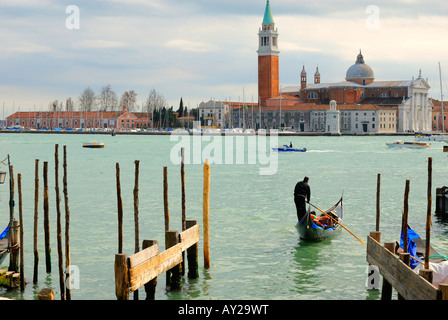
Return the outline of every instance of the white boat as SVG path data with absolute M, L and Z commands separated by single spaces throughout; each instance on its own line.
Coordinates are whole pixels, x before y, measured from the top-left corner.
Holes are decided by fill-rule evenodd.
M 209 128 L 204 131 L 203 132 L 204 135 L 221 135 L 221 129 Z
M 417 142 L 424 141 L 431 141 L 448 142 L 448 136 L 431 134 L 432 133 L 425 133 L 419 132 L 415 134 L 415 141 L 419 141 Z
M 422 142 L 405 142 L 401 140 L 397 140 L 392 143 L 386 143 L 386 145 L 390 148 L 402 148 L 421 149 L 426 149 L 430 148 L 430 145 L 427 144 Z

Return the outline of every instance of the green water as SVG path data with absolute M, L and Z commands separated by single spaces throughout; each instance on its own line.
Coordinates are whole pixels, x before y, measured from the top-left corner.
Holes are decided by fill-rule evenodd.
M 436 188 L 448 184 L 448 155 L 442 152 L 443 143 L 433 143 L 430 150 L 388 149 L 385 143 L 398 139 L 409 140 L 413 138 L 372 136 L 314 137 L 296 137 L 278 137 L 279 144 L 292 142 L 296 147 L 306 147 L 308 152 L 279 154 L 275 175 L 260 175 L 260 170 L 268 165 L 249 161 L 251 151 L 248 138 L 242 138 L 246 160 L 211 164 L 210 233 L 210 270 L 203 269 L 202 244 L 202 227 L 199 248 L 199 278 L 195 280 L 184 279 L 181 292 L 166 291 L 164 274 L 159 277 L 156 295 L 157 300 L 188 299 L 351 299 L 380 299 L 379 291 L 366 289 L 367 276 L 366 247 L 344 230 L 337 238 L 317 243 L 305 243 L 299 240 L 295 225 L 297 221 L 293 199 L 293 188 L 305 175 L 310 177 L 311 202 L 321 208 L 332 206 L 344 191 L 345 226 L 364 241 L 375 226 L 377 172 L 381 174 L 381 220 L 382 242 L 399 240 L 405 181 L 410 178 L 409 211 L 409 224 L 424 237 L 425 232 L 427 201 L 427 159 L 433 157 L 433 200 Z M 54 146 L 59 143 L 61 197 L 62 193 L 62 146 L 66 144 L 68 152 L 68 190 L 69 196 L 71 261 L 79 270 L 79 289 L 72 289 L 72 299 L 115 300 L 114 257 L 118 250 L 118 232 L 115 163 L 119 162 L 124 213 L 124 253 L 132 254 L 134 250 L 133 192 L 134 178 L 134 160 L 140 160 L 139 206 L 140 210 L 140 239 L 154 239 L 163 244 L 164 217 L 163 204 L 163 166 L 168 166 L 170 229 L 181 230 L 181 204 L 180 165 L 173 163 L 171 151 L 179 146 L 178 140 L 170 141 L 170 136 L 35 134 L 0 134 L 0 159 L 10 154 L 15 173 L 22 173 L 24 222 L 25 274 L 27 282 L 25 291 L 0 289 L 0 296 L 18 299 L 35 299 L 40 288 L 52 287 L 58 300 L 60 296 L 58 280 L 54 167 Z M 192 149 L 190 163 L 186 167 L 186 197 L 187 219 L 197 219 L 202 226 L 202 164 L 194 164 Z M 46 274 L 43 226 L 43 185 L 42 170 L 44 160 L 49 162 L 49 181 L 52 263 L 52 274 Z M 39 240 L 39 283 L 32 284 L 33 270 L 34 160 L 40 159 Z M 431 243 L 443 254 L 448 254 L 447 225 L 433 216 Z M 1 226 L 8 224 L 8 184 L 0 185 Z M 82 142 L 105 142 L 105 149 L 82 149 Z M 198 150 L 207 151 L 213 138 L 207 138 Z M 234 153 L 241 146 L 234 142 Z M 14 213 L 18 219 L 18 205 Z M 63 200 L 60 207 L 64 214 Z

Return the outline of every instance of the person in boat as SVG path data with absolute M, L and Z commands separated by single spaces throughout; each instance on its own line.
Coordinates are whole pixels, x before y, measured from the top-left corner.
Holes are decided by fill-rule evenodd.
M 291 141 L 289 147 L 292 148 L 293 146 Z
M 295 187 L 294 192 L 294 200 L 296 208 L 298 221 L 301 221 L 304 216 L 306 213 L 306 203 L 309 203 L 310 199 L 310 188 L 308 182 L 309 182 L 309 178 L 308 177 L 304 177 L 303 181 L 298 182 Z

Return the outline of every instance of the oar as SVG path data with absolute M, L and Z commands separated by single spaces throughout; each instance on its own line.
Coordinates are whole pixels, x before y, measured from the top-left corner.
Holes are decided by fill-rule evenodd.
M 332 219 L 335 223 L 337 223 L 347 231 L 359 241 L 363 244 L 366 245 L 365 243 L 354 234 L 341 223 L 335 219 L 330 215 L 328 214 L 324 211 L 314 205 L 310 203 L 309 204 L 324 214 L 328 217 Z

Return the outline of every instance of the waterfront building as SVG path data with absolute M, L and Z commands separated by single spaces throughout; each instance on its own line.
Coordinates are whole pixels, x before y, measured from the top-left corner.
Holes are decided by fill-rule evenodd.
M 119 130 L 134 129 L 151 126 L 151 114 L 146 112 L 128 112 L 124 105 L 122 111 L 52 111 L 16 112 L 6 118 L 6 127 L 22 127 L 26 129 L 47 129 L 51 130 L 56 129 L 70 128 L 77 129 L 117 129 Z
M 443 112 L 442 109 L 442 105 L 441 101 L 432 98 L 432 102 L 434 106 L 432 112 L 432 130 L 434 131 L 445 132 L 448 130 L 448 101 L 443 101 Z

